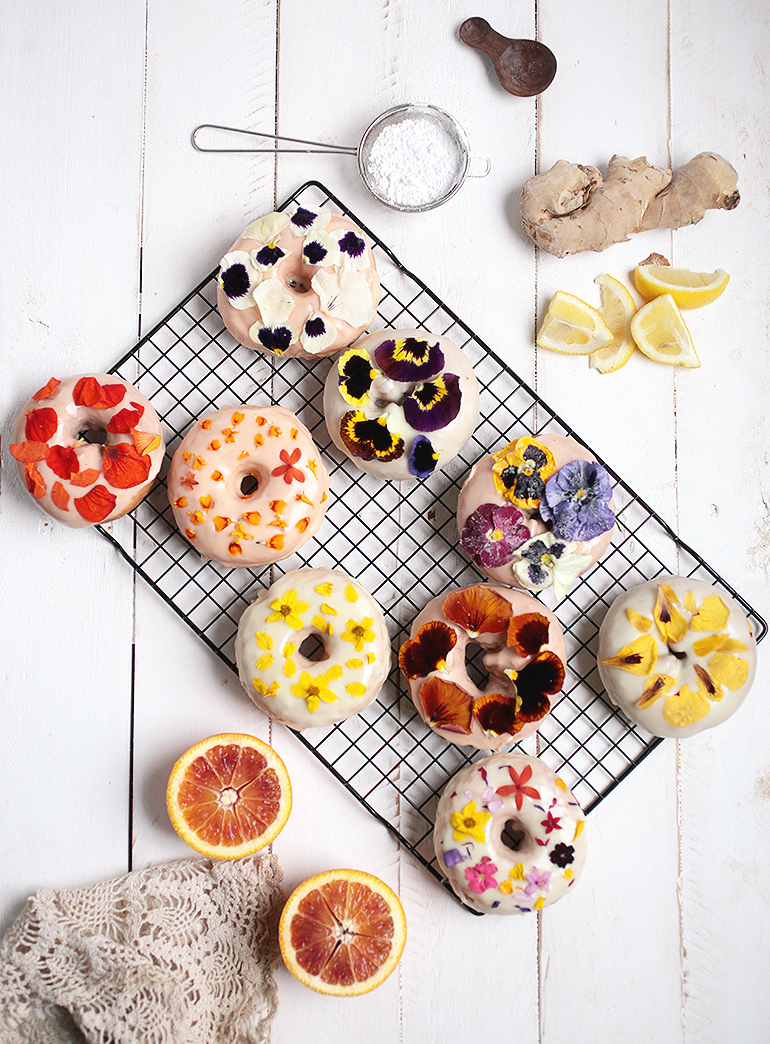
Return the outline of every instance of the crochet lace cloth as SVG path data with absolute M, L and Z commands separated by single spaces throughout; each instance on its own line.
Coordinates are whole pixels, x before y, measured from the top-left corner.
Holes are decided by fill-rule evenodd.
M 191 859 L 136 872 L 90 888 L 37 892 L 0 942 L 0 1041 L 4 1044 L 257 1044 L 267 1044 L 277 1005 L 276 988 L 272 973 L 277 961 L 276 918 L 281 908 L 280 870 L 273 856 L 256 856 L 231 862 Z

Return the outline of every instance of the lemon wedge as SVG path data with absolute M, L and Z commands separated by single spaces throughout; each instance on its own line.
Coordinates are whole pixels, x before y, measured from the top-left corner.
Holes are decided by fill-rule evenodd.
M 609 373 L 619 369 L 628 362 L 636 346 L 630 332 L 630 323 L 636 311 L 636 306 L 631 294 L 623 284 L 609 274 L 603 274 L 594 280 L 601 287 L 601 303 L 600 312 L 615 339 L 609 346 L 598 349 L 589 355 L 589 365 L 603 373 Z
M 638 348 L 651 359 L 671 365 L 679 365 L 696 369 L 700 364 L 689 332 L 685 324 L 680 310 L 671 294 L 665 294 L 652 300 L 637 311 L 630 323 L 631 334 Z
M 557 291 L 552 298 L 536 339 L 537 345 L 562 353 L 575 355 L 588 354 L 612 344 L 613 334 L 599 311 L 577 297 L 562 291 Z
M 700 273 L 681 268 L 652 265 L 639 265 L 634 272 L 634 283 L 638 291 L 648 301 L 665 294 L 670 294 L 679 308 L 688 309 L 701 307 L 714 301 L 723 293 L 730 279 L 729 275 L 724 269 L 719 269 L 712 273 Z

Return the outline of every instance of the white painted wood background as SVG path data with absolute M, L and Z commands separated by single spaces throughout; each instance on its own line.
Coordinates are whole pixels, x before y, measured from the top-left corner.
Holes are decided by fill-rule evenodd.
M 2 756 L 0 760 L 0 927 L 5 930 L 35 888 L 83 885 L 189 853 L 167 823 L 163 789 L 174 758 L 198 739 L 219 731 L 246 730 L 271 741 L 287 763 L 296 790 L 293 817 L 275 844 L 289 889 L 318 870 L 349 864 L 378 874 L 400 892 L 410 935 L 400 969 L 378 991 L 358 1000 L 315 996 L 279 968 L 280 1011 L 272 1031 L 275 1044 L 303 1041 L 380 1044 L 497 1039 L 527 1044 L 753 1044 L 770 1040 L 766 1005 L 770 954 L 770 646 L 762 646 L 756 686 L 740 713 L 719 729 L 685 742 L 666 741 L 589 818 L 590 859 L 578 890 L 537 919 L 471 918 L 343 790 L 290 734 L 256 715 L 234 678 L 97 534 L 47 523 L 23 490 L 6 450 L 13 421 L 23 401 L 49 378 L 108 368 L 212 268 L 243 226 L 311 177 L 328 185 L 763 615 L 770 613 L 769 285 L 770 28 L 765 0 L 621 0 L 458 3 L 454 0 L 112 0 L 32 1 L 5 7 L 0 45 L 3 127 L 0 423 L 4 442 L 0 526 L 2 633 Z M 707 148 L 724 154 L 739 170 L 740 208 L 676 233 L 651 233 L 605 252 L 561 260 L 537 254 L 519 230 L 518 195 L 525 179 L 561 158 L 603 167 L 614 152 L 675 166 Z M 358 182 L 355 161 L 342 156 L 201 156 L 189 144 L 196 123 L 217 122 L 354 145 L 374 115 L 405 100 L 435 103 L 454 113 L 493 168 L 487 179 L 470 181 L 451 202 L 426 216 L 399 215 L 378 205 Z M 679 372 L 637 356 L 619 373 L 601 376 L 581 360 L 534 351 L 532 335 L 553 291 L 562 287 L 598 304 L 594 277 L 607 270 L 621 279 L 653 249 L 682 266 L 733 274 L 723 299 L 688 319 L 703 367 Z M 558 56 L 557 79 L 537 102 L 503 93 L 483 56 L 459 43 L 457 28 L 467 16 L 480 14 L 506 36 L 539 36 Z

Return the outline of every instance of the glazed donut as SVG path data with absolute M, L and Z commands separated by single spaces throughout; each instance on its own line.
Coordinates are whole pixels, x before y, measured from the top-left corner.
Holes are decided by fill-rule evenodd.
M 193 425 L 175 451 L 168 477 L 168 493 L 177 525 L 201 556 L 228 566 L 249 566 L 269 564 L 289 557 L 316 533 L 325 514 L 328 498 L 329 476 L 310 433 L 294 414 L 280 406 L 261 407 L 243 404 L 212 411 Z
M 615 598 L 599 629 L 598 670 L 609 699 L 631 720 L 656 736 L 682 738 L 718 725 L 732 715 L 742 703 L 752 685 L 756 668 L 756 644 L 748 621 L 735 600 L 705 582 L 681 576 L 662 576 L 638 585 Z
M 226 328 L 240 344 L 279 356 L 297 356 L 308 359 L 331 355 L 350 345 L 368 326 L 375 315 L 380 296 L 380 285 L 372 252 L 364 233 L 346 218 L 326 208 L 316 210 L 298 206 L 291 211 L 271 213 L 249 224 L 221 261 L 218 279 L 217 304 Z
M 377 698 L 390 670 L 390 641 L 383 613 L 371 595 L 355 580 L 340 571 L 320 568 L 302 568 L 287 572 L 253 601 L 240 618 L 236 642 L 236 659 L 242 686 L 254 703 L 275 720 L 299 731 L 311 726 L 324 726 L 339 722 L 365 709 Z
M 96 373 L 71 377 L 62 381 L 53 378 L 26 403 L 14 426 L 14 443 L 9 447 L 28 490 L 45 513 L 74 528 L 109 522 L 131 511 L 147 494 L 161 466 L 165 446 L 161 427 L 156 412 L 146 397 L 127 382 L 113 375 Z
M 413 329 L 397 331 L 385 330 L 367 335 L 340 356 L 328 372 L 324 394 L 324 412 L 328 430 L 334 444 L 362 470 L 381 478 L 397 480 L 423 478 L 446 466 L 464 446 L 476 426 L 479 412 L 479 390 L 473 368 L 460 349 L 447 338 Z
M 485 750 L 495 750 L 533 734 L 551 707 L 550 697 L 561 691 L 565 676 L 566 651 L 562 628 L 553 613 L 529 594 L 490 584 L 475 584 L 440 596 L 430 601 L 412 623 L 411 636 L 400 648 L 399 663 L 417 711 L 432 730 L 453 744 Z M 465 663 L 468 645 L 481 647 L 483 666 L 489 677 L 481 690 L 470 677 Z
M 563 435 L 549 434 L 517 438 L 499 451 L 482 457 L 474 466 L 463 485 L 458 499 L 457 522 L 461 545 L 483 575 L 495 581 L 536 592 L 552 586 L 557 602 L 562 600 L 578 577 L 597 562 L 610 544 L 615 521 L 610 478 L 605 468 L 581 445 Z
M 563 897 L 579 878 L 586 858 L 586 841 L 583 832 L 585 818 L 576 799 L 563 781 L 540 759 L 516 753 L 502 753 L 485 757 L 462 768 L 447 784 L 438 802 L 434 832 L 434 846 L 440 869 L 461 901 L 481 913 L 514 914 L 539 910 Z

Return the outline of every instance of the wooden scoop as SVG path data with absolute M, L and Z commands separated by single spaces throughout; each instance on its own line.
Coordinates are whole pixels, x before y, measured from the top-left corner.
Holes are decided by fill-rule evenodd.
M 486 54 L 491 60 L 502 87 L 511 94 L 523 97 L 529 97 L 539 94 L 549 86 L 556 74 L 556 59 L 551 50 L 539 41 L 523 39 L 510 39 L 496 32 L 483 17 L 473 17 L 466 20 L 458 30 L 462 41 Z

